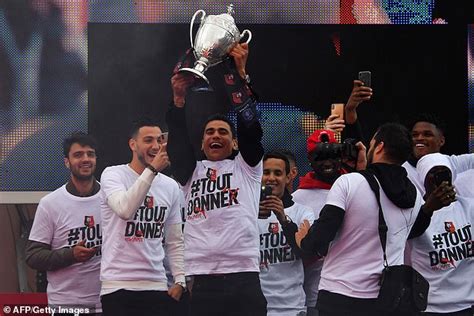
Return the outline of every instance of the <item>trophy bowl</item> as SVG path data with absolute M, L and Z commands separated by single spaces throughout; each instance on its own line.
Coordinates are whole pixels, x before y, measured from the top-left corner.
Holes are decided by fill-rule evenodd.
M 209 81 L 204 74 L 208 68 L 220 63 L 225 59 L 228 53 L 234 46 L 238 44 L 245 35 L 248 35 L 247 43 L 251 42 L 252 33 L 247 29 L 240 33 L 232 15 L 234 12 L 232 4 L 228 6 L 228 12 L 218 15 L 206 15 L 205 10 L 200 10 L 196 11 L 191 20 L 190 29 L 190 40 L 196 60 L 193 68 L 181 68 L 178 72 L 188 72 L 193 74 L 194 76 L 203 80 L 209 85 Z M 195 20 L 201 13 L 201 20 L 199 28 L 193 42 L 193 29 Z

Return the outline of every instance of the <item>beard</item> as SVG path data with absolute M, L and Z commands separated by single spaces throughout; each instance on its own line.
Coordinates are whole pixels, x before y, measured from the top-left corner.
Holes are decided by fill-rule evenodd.
M 93 179 L 94 177 L 95 167 L 94 167 L 92 168 L 91 169 L 91 173 L 89 174 L 81 174 L 79 170 L 80 169 L 71 169 L 71 173 L 74 178 L 80 181 L 89 181 Z

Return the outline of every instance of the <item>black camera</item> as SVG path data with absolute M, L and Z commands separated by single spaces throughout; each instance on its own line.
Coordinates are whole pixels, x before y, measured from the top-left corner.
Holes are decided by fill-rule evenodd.
M 315 149 L 311 152 L 310 157 L 311 161 L 320 161 L 330 159 L 345 159 L 353 161 L 356 161 L 358 156 L 358 151 L 355 145 L 357 141 L 354 139 L 348 138 L 342 143 L 329 143 L 329 140 L 321 142 L 317 144 Z

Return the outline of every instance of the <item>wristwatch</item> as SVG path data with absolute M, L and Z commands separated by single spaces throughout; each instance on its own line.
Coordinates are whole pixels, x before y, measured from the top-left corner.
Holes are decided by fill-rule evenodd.
M 287 226 L 285 225 L 287 225 L 293 222 L 291 218 L 287 215 L 285 215 L 285 221 L 280 224 Z
M 151 170 L 154 174 L 156 176 L 158 174 L 158 170 L 155 170 L 157 169 L 152 166 L 153 165 L 148 164 L 146 167 Z

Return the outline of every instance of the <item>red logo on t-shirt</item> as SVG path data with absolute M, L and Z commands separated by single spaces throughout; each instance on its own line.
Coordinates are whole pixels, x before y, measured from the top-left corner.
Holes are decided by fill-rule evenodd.
M 84 219 L 84 225 L 89 228 L 94 227 L 95 223 L 94 218 L 93 216 L 85 216 Z
M 154 204 L 154 201 L 153 196 L 146 196 L 144 202 L 145 207 L 148 208 L 153 208 Z
M 454 223 L 452 222 L 445 222 L 445 230 L 449 233 L 454 233 L 456 229 Z
M 216 181 L 217 179 L 217 171 L 216 169 L 208 168 L 206 175 L 211 181 Z
M 269 232 L 273 234 L 277 234 L 279 231 L 279 223 L 277 222 L 273 223 L 269 223 L 268 230 Z

